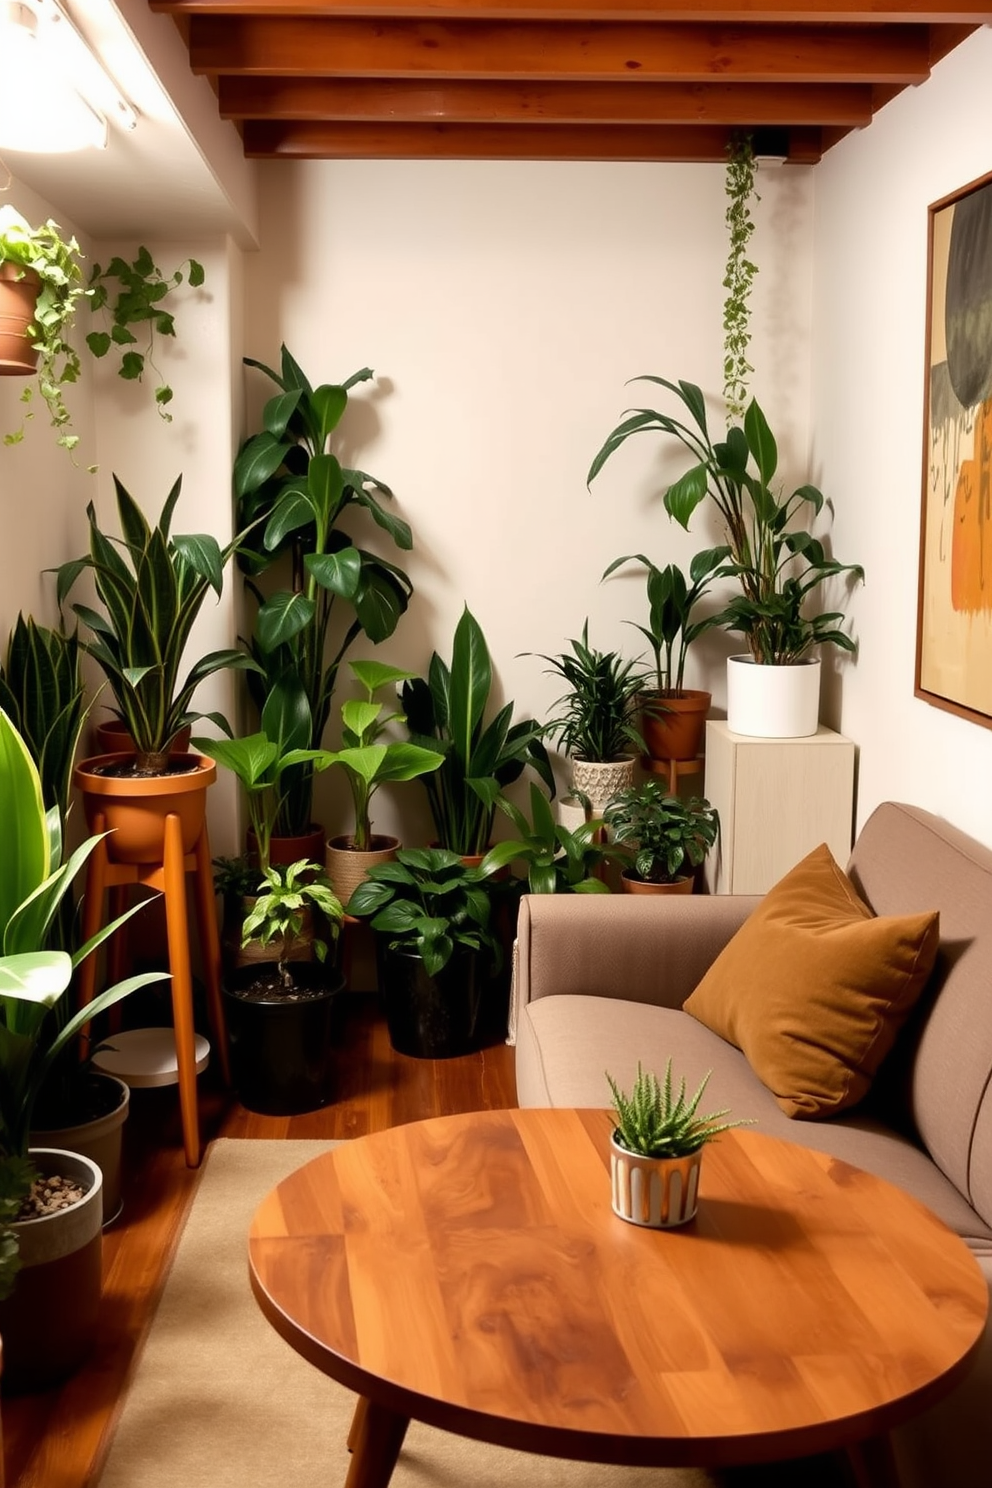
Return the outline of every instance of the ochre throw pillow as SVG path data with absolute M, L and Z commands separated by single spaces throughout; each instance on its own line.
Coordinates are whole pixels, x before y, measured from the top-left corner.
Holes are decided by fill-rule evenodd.
M 875 917 L 823 843 L 777 883 L 723 951 L 684 1004 L 684 1010 L 738 1048 L 788 1116 L 814 1119 L 832 1115 L 859 1103 L 931 973 L 939 941 L 939 913 Z

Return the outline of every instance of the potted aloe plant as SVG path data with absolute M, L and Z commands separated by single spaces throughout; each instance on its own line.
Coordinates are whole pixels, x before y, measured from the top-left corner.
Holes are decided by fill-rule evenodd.
M 498 869 L 495 862 L 468 866 L 458 854 L 443 848 L 399 849 L 395 861 L 372 867 L 345 907 L 349 915 L 368 920 L 375 935 L 379 978 L 391 1044 L 398 1052 L 421 1058 L 448 1058 L 478 1049 L 486 1026 L 485 1005 L 501 963 L 501 946 L 493 928 L 489 881 Z
M 124 914 L 73 953 L 51 946 L 59 907 L 98 839 L 90 838 L 64 861 L 57 813 L 45 809 L 40 776 L 29 751 L 5 713 L 0 710 L 0 819 L 4 824 L 6 848 L 0 860 L 0 1298 L 0 1333 L 4 1341 L 4 1382 L 16 1388 L 44 1388 L 64 1377 L 79 1364 L 93 1342 L 99 1306 L 101 1277 L 102 1173 L 95 1162 L 74 1152 L 32 1148 L 30 1136 L 39 1095 L 62 1050 L 78 1045 L 85 1024 L 138 988 L 161 979 L 161 973 L 147 973 L 116 984 L 74 1014 L 66 1005 L 73 972 L 129 916 Z M 73 1194 L 71 1206 L 48 1214 L 38 1204 L 33 1186 L 40 1175 L 58 1178 Z M 52 1227 L 63 1232 L 61 1240 L 52 1240 Z
M 530 718 L 512 724 L 514 704 L 512 700 L 487 719 L 493 676 L 490 652 L 480 625 L 466 606 L 455 629 L 450 664 L 433 652 L 426 677 L 405 681 L 400 695 L 412 741 L 442 756 L 441 768 L 423 778 L 439 844 L 463 856 L 479 858 L 489 847 L 496 808 L 504 788 L 520 777 L 527 765 L 534 769 L 554 797 L 555 789 L 553 773 L 542 739 L 542 725 Z
M 241 651 L 227 648 L 201 657 L 181 680 L 181 663 L 193 626 L 209 591 L 221 594 L 224 565 L 239 539 L 222 549 L 210 534 L 171 534 L 171 520 L 181 491 L 181 477 L 174 483 L 155 526 L 151 527 L 133 498 L 115 476 L 121 538 L 111 538 L 100 529 L 93 504 L 89 504 L 90 548 L 89 555 L 62 565 L 57 571 L 57 590 L 60 607 L 82 572 L 91 572 L 102 609 L 76 603 L 72 608 L 92 635 L 83 645 L 103 672 L 135 747 L 134 753 L 99 756 L 79 763 L 74 776 L 92 829 L 98 813 L 114 831 L 108 850 L 123 862 L 161 862 L 164 816 L 173 811 L 181 817 L 184 849 L 189 852 L 203 828 L 206 788 L 216 776 L 216 765 L 198 755 L 169 755 L 169 747 L 184 727 L 203 715 L 191 711 L 191 700 L 201 681 L 223 668 L 250 669 L 255 664 Z
M 259 711 L 273 685 L 293 681 L 308 712 L 308 748 L 322 748 L 339 667 L 353 643 L 363 635 L 376 645 L 392 635 L 407 606 L 413 586 L 402 568 L 359 546 L 351 532 L 356 520 L 374 522 L 401 551 L 412 548 L 411 528 L 384 504 L 393 495 L 385 484 L 364 471 L 343 466 L 330 445 L 348 405 L 350 389 L 372 378 L 372 371 L 365 367 L 341 383 L 313 385 L 284 345 L 279 371 L 246 357 L 245 364 L 262 372 L 278 389 L 262 410 L 262 429 L 245 440 L 234 466 L 234 484 L 239 523 L 246 532 L 237 556 L 257 608 L 249 646 L 259 670 L 248 686 Z M 277 830 L 284 835 L 303 835 L 311 828 L 313 811 L 313 771 L 304 764 L 291 770 Z M 279 583 L 287 558 L 292 572 L 288 587 Z
M 327 763 L 340 766 L 347 778 L 354 811 L 353 831 L 331 837 L 327 846 L 327 868 L 332 883 L 342 899 L 347 901 L 370 867 L 395 855 L 399 841 L 372 832 L 371 799 L 384 783 L 409 781 L 440 769 L 444 759 L 436 750 L 405 740 L 384 738 L 388 725 L 406 723 L 405 715 L 399 710 L 384 714 L 384 703 L 375 701 L 375 694 L 383 688 L 411 680 L 412 673 L 374 660 L 351 660 L 348 665 L 365 692 L 365 699 L 347 699 L 341 707 L 343 748 L 325 755 Z
M 611 1143 L 612 1206 L 615 1214 L 633 1224 L 664 1229 L 690 1222 L 696 1212 L 702 1148 L 725 1131 L 751 1122 L 722 1120 L 730 1113 L 725 1108 L 701 1117 L 697 1111 L 712 1071 L 707 1071 L 693 1095 L 687 1097 L 685 1077 L 681 1078 L 676 1092 L 669 1057 L 662 1082 L 638 1063 L 636 1077 L 629 1095 L 622 1090 L 610 1074 L 606 1075 L 617 1120 Z
M 694 885 L 693 873 L 716 843 L 719 833 L 719 815 L 706 799 L 698 797 L 684 799 L 666 793 L 657 780 L 648 779 L 614 796 L 605 809 L 604 820 L 614 842 L 630 850 L 633 858 L 621 874 L 623 890 L 635 893 L 692 893 Z

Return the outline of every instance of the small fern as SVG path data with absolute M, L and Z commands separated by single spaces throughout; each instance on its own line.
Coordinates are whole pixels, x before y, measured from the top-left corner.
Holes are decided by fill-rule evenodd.
M 712 1071 L 707 1072 L 693 1096 L 687 1100 L 685 1078 L 681 1079 L 677 1095 L 673 1094 L 672 1061 L 668 1059 L 663 1084 L 654 1073 L 644 1073 L 639 1061 L 635 1080 L 629 1096 L 620 1090 L 608 1071 L 606 1077 L 611 1090 L 617 1119 L 615 1138 L 621 1146 L 639 1155 L 653 1157 L 684 1157 L 692 1154 L 723 1131 L 753 1122 L 721 1120 L 730 1112 L 726 1109 L 700 1117 L 696 1113 Z

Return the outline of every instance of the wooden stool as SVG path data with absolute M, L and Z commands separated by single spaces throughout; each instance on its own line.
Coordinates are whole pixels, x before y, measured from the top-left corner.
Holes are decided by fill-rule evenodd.
M 123 906 L 125 886 L 137 884 L 162 891 L 164 898 L 181 1116 L 187 1166 L 198 1167 L 201 1155 L 196 1089 L 197 1053 L 194 1031 L 188 919 L 186 904 L 186 873 L 194 873 L 196 909 L 207 988 L 208 1015 L 225 1082 L 231 1082 L 221 987 L 221 963 L 208 834 L 205 824 L 191 854 L 183 855 L 180 817 L 171 813 L 166 817 L 162 864 L 130 864 L 114 862 L 110 852 L 111 837 L 103 837 L 88 859 L 82 929 L 84 944 L 101 929 L 104 893 L 110 890 L 112 911 L 117 914 Z M 80 968 L 80 1002 L 83 1007 L 95 996 L 96 956 L 89 956 Z M 122 968 L 121 936 L 111 938 L 108 953 L 108 968 L 111 984 L 120 979 Z M 106 831 L 102 812 L 92 822 L 95 833 Z

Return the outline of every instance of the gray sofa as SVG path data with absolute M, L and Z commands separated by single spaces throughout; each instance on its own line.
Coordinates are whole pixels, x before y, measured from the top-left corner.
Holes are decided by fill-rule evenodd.
M 859 835 L 846 871 L 877 915 L 940 910 L 938 962 L 924 995 L 862 1105 L 824 1122 L 790 1120 L 751 1071 L 743 1055 L 680 1008 L 700 977 L 759 900 L 751 897 L 527 896 L 522 902 L 518 931 L 516 994 L 516 1070 L 519 1105 L 608 1106 L 605 1069 L 628 1088 L 640 1057 L 648 1067 L 662 1067 L 667 1056 L 692 1089 L 710 1068 L 707 1108 L 730 1107 L 735 1116 L 755 1118 L 759 1130 L 826 1151 L 900 1185 L 936 1212 L 971 1247 L 992 1289 L 992 852 L 923 810 L 888 802 L 875 811 Z M 896 1433 L 895 1448 L 903 1481 L 914 1488 L 988 1488 L 992 1481 L 992 1327 L 987 1327 L 984 1349 L 972 1374 L 948 1399 Z

